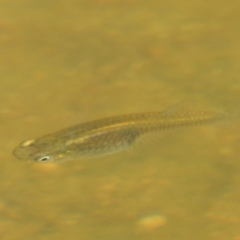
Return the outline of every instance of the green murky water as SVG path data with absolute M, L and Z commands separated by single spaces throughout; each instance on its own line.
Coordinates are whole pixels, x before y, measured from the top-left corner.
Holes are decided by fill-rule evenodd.
M 160 111 L 175 104 L 186 102 L 207 109 L 235 109 L 239 107 L 240 85 L 239 59 L 240 54 L 239 33 L 239 1 L 221 2 L 213 0 L 197 2 L 189 1 L 127 1 L 123 0 L 63 1 L 1 1 L 0 3 L 0 73 L 1 77 L 0 98 L 0 129 L 1 133 L 0 162 L 0 238 L 4 240 L 49 239 L 113 240 L 197 239 L 218 239 L 235 240 L 240 238 L 240 195 L 239 191 L 240 177 L 239 125 L 232 127 L 206 126 L 165 132 L 151 139 L 141 142 L 128 151 L 99 158 L 48 165 L 22 162 L 14 158 L 11 152 L 21 141 L 53 132 L 83 122 L 108 116 L 137 112 Z

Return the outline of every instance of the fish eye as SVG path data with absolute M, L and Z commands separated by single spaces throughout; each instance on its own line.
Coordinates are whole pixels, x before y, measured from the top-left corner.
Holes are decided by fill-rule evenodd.
M 46 162 L 51 158 L 48 156 L 42 156 L 44 157 L 39 157 L 35 159 L 35 161 L 40 162 Z

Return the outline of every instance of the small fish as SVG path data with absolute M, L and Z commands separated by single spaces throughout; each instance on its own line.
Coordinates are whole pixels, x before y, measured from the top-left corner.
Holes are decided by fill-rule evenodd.
M 194 111 L 188 110 L 174 111 L 171 109 L 160 112 L 156 112 L 140 113 L 110 117 L 84 123 L 71 127 L 55 133 L 31 140 L 24 141 L 12 152 L 16 157 L 23 160 L 32 160 L 38 162 L 58 162 L 62 160 L 76 159 L 80 159 L 84 157 L 91 157 L 110 154 L 116 152 L 126 149 L 132 145 L 139 137 L 145 134 L 162 130 L 180 127 L 191 126 L 199 124 L 204 124 L 230 117 L 228 113 L 223 111 Z

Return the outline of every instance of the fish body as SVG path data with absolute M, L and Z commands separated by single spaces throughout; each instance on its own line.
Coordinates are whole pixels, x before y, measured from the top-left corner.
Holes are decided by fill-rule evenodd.
M 162 130 L 180 127 L 190 126 L 213 122 L 228 117 L 227 112 L 209 111 L 171 111 L 140 113 L 110 117 L 84 123 L 71 127 L 55 133 L 50 134 L 31 140 L 23 141 L 13 152 L 16 157 L 23 160 L 33 160 L 39 162 L 57 162 L 62 160 L 79 159 L 86 157 L 91 157 L 109 154 L 123 150 L 129 147 L 140 137 L 145 134 Z

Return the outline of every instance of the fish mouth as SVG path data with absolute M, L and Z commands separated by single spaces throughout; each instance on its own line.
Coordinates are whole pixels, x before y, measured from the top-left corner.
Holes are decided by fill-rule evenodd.
M 26 154 L 26 152 L 22 147 L 18 147 L 13 150 L 13 155 L 17 158 L 21 160 L 29 160 L 29 158 Z
M 13 155 L 17 158 L 21 160 L 29 160 L 33 159 L 34 154 L 36 151 L 37 150 L 35 146 L 34 145 L 30 146 L 26 146 L 26 147 L 22 145 L 19 146 L 13 150 Z

